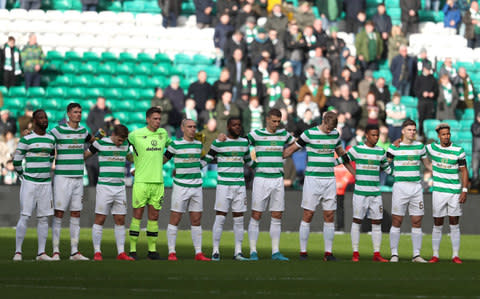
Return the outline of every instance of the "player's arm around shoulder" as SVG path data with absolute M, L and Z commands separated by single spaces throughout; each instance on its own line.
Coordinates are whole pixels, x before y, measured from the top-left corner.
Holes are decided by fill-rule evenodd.
M 465 157 L 465 153 L 463 149 L 462 148 L 459 158 L 458 157 L 459 170 L 461 173 L 461 181 L 462 191 L 459 198 L 459 202 L 461 203 L 465 203 L 467 199 L 468 188 L 469 178 L 466 160 Z

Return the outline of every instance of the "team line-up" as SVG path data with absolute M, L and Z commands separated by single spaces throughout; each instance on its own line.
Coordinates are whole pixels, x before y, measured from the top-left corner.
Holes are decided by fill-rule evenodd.
M 202 156 L 202 143 L 195 138 L 197 128 L 194 120 L 184 119 L 181 125 L 183 139 L 171 140 L 166 131 L 160 127 L 161 109 L 153 107 L 146 111 L 147 126 L 129 133 L 124 125 L 115 125 L 111 136 L 91 135 L 80 124 L 82 109 L 78 103 L 70 103 L 67 108 L 68 121 L 47 132 L 48 120 L 45 111 L 40 109 L 33 113 L 33 131 L 21 139 L 15 152 L 14 165 L 21 179 L 20 198 L 20 215 L 16 229 L 16 250 L 13 260 L 22 261 L 22 245 L 27 228 L 27 222 L 35 208 L 37 217 L 38 253 L 36 261 L 60 261 L 60 234 L 64 212 L 70 211 L 71 260 L 89 260 L 78 249 L 83 192 L 83 172 L 85 159 L 97 153 L 100 170 L 96 192 L 95 221 L 92 228 L 94 260 L 102 261 L 101 244 L 103 227 L 107 214 L 112 213 L 115 223 L 114 230 L 119 260 L 137 260 L 137 241 L 140 234 L 140 224 L 146 207 L 148 218 L 146 233 L 148 248 L 147 259 L 161 259 L 156 249 L 159 211 L 164 201 L 163 164 L 172 159 L 175 165 L 170 217 L 167 229 L 168 260 L 177 260 L 175 248 L 178 224 L 184 212 L 189 212 L 192 238 L 196 260 L 220 261 L 220 241 L 227 213 L 232 211 L 235 242 L 234 259 L 239 261 L 258 260 L 256 245 L 259 233 L 259 222 L 266 209 L 271 213 L 270 234 L 273 260 L 289 260 L 280 251 L 281 221 L 284 210 L 283 160 L 302 148 L 306 149 L 308 158 L 301 206 L 304 210 L 299 230 L 300 246 L 300 259 L 308 259 L 307 247 L 311 222 L 317 206 L 321 204 L 323 215 L 324 261 L 336 261 L 332 251 L 334 236 L 334 214 L 337 207 L 334 167 L 342 163 L 355 177 L 353 200 L 353 220 L 351 228 L 352 262 L 360 261 L 359 249 L 360 229 L 363 218 L 369 217 L 372 223 L 373 260 L 379 262 L 399 262 L 398 249 L 401 224 L 408 208 L 412 224 L 413 262 L 427 263 L 420 255 L 422 240 L 421 224 L 424 213 L 424 205 L 420 171 L 421 163 L 433 173 L 433 212 L 434 224 L 432 236 L 433 257 L 427 262 L 438 263 L 444 218 L 448 215 L 454 263 L 462 263 L 459 257 L 460 239 L 459 219 L 467 194 L 468 175 L 464 150 L 450 141 L 450 126 L 444 122 L 436 127 L 439 141 L 425 146 L 416 140 L 416 122 L 407 119 L 402 126 L 402 139 L 393 143 L 387 151 L 377 146 L 380 131 L 376 125 L 368 125 L 365 130 L 365 143 L 354 146 L 346 153 L 342 146 L 337 128 L 337 114 L 331 111 L 324 113 L 321 125 L 305 130 L 296 141 L 281 125 L 281 112 L 275 108 L 269 111 L 266 118 L 266 128 L 254 130 L 243 137 L 241 119 L 234 116 L 227 121 L 227 134 L 220 134 L 206 154 Z M 215 204 L 216 217 L 213 227 L 213 251 L 210 259 L 202 253 L 202 234 L 201 219 L 203 207 L 201 168 L 212 162 L 218 163 L 218 179 Z M 392 194 L 392 226 L 390 232 L 391 259 L 385 259 L 380 254 L 383 208 L 380 187 L 380 170 L 395 177 Z M 248 227 L 250 254 L 248 258 L 241 253 L 244 233 L 244 213 L 248 210 L 244 173 L 245 164 L 255 170 L 251 206 L 252 212 Z M 133 214 L 129 230 L 130 252 L 126 253 L 124 247 L 126 234 L 125 223 L 127 204 L 124 179 L 127 159 L 135 164 L 132 198 Z M 49 228 L 48 217 L 53 215 L 52 230 L 53 253 L 51 257 L 44 252 Z M 55 161 L 55 168 L 52 187 L 51 167 Z

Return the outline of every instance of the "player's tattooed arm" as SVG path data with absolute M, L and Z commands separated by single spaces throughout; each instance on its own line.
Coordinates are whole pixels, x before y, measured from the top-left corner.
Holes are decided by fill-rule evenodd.
M 289 146 L 283 151 L 283 155 L 282 155 L 284 159 L 290 157 L 290 156 L 301 148 L 306 146 L 306 142 L 301 138 L 299 138 Z
M 461 159 L 460 161 L 459 159 L 459 169 L 461 173 L 462 193 L 460 194 L 459 201 L 461 203 L 465 203 L 467 198 L 467 190 L 463 190 L 466 189 L 468 187 L 469 177 L 465 159 Z
M 85 150 L 84 153 L 84 158 L 85 160 L 91 157 L 96 153 L 98 152 L 98 150 L 93 144 L 88 148 L 90 149 Z

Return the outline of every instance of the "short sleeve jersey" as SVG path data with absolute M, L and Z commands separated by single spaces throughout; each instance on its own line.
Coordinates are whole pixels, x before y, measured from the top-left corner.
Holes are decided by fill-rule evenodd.
M 380 188 L 380 170 L 383 170 L 391 175 L 392 171 L 387 160 L 385 150 L 378 146 L 370 147 L 364 144 L 362 145 L 353 146 L 348 153 L 349 158 L 356 163 L 356 171 L 354 193 L 355 194 L 363 196 L 377 196 L 381 195 Z
M 85 144 L 90 135 L 85 127 L 81 126 L 75 129 L 70 127 L 68 124 L 58 125 L 49 132 L 55 137 L 57 153 L 55 164 L 55 175 L 70 177 L 75 177 L 79 178 L 83 177 L 84 171 L 84 152 Z
M 102 185 L 119 186 L 125 186 L 125 175 L 126 157 L 129 151 L 129 146 L 126 140 L 121 146 L 116 146 L 113 142 L 110 137 L 106 137 L 94 142 L 91 146 L 98 152 L 99 166 L 99 173 L 98 184 Z
M 294 142 L 293 137 L 284 129 L 277 130 L 275 133 L 271 133 L 266 129 L 258 129 L 251 132 L 247 135 L 249 142 L 255 149 L 256 156 L 257 160 L 256 165 L 256 172 L 254 176 L 268 178 L 276 178 L 283 177 L 283 150 L 285 146 Z
M 135 130 L 130 133 L 128 139 L 133 148 L 133 152 L 135 169 L 135 183 L 163 183 L 163 155 L 165 148 L 172 142 L 166 130 L 162 128 L 160 128 L 154 132 L 151 131 L 146 127 Z
M 188 141 L 182 139 L 173 141 L 166 151 L 174 157 L 175 172 L 174 183 L 183 187 L 199 187 L 202 185 L 201 160 L 202 143 L 198 140 Z
M 47 183 L 51 182 L 51 168 L 54 157 L 55 143 L 55 139 L 51 134 L 47 133 L 43 135 L 39 135 L 33 132 L 21 138 L 16 149 L 13 161 L 13 164 L 18 174 L 23 174 L 24 179 L 36 183 Z M 25 158 L 25 169 L 22 168 L 22 163 Z
M 296 143 L 300 148 L 302 144 L 306 144 L 307 156 L 308 158 L 307 163 L 307 167 L 305 172 L 305 176 L 320 178 L 334 178 L 335 154 L 335 150 L 341 146 L 340 135 L 335 129 L 329 133 L 325 133 L 317 126 L 303 132 Z
M 447 147 L 443 147 L 437 143 L 432 143 L 426 146 L 428 154 L 432 161 L 433 179 L 433 192 L 441 192 L 455 194 L 461 193 L 461 187 L 459 175 L 459 161 L 465 160 L 465 153 L 463 148 L 454 144 Z
M 393 156 L 393 161 L 395 177 L 395 182 L 419 182 L 421 179 L 420 172 L 421 160 L 426 158 L 426 150 L 424 145 L 421 142 L 415 141 L 411 144 L 406 144 L 402 142 L 398 148 L 392 144 L 388 149 L 388 153 Z
M 215 140 L 212 144 L 209 152 L 204 159 L 209 164 L 215 157 L 211 155 L 214 152 L 218 162 L 218 185 L 232 185 L 245 186 L 244 169 L 244 163 L 250 163 L 251 160 L 248 143 L 247 139 L 240 137 L 236 139 L 232 139 L 228 138 L 224 141 Z

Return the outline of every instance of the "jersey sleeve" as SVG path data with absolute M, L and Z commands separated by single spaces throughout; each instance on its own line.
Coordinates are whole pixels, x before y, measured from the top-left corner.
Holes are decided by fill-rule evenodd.
M 304 131 L 300 136 L 295 142 L 295 143 L 298 147 L 302 148 L 306 146 L 306 144 L 310 143 L 310 139 L 306 133 L 306 131 Z
M 349 151 L 347 153 L 348 156 L 351 161 L 356 161 L 357 156 L 356 147 L 354 146 L 352 147 L 351 147 Z
M 133 133 L 130 133 L 128 137 L 128 141 L 130 144 L 131 145 L 134 147 L 135 147 L 135 132 L 131 132 Z
M 88 150 L 93 154 L 97 153 L 98 151 L 99 153 L 100 147 L 100 146 L 97 140 L 92 144 L 91 144 Z
M 210 148 L 208 152 L 202 159 L 203 162 L 204 160 L 207 164 L 212 162 L 215 158 L 218 152 L 218 140 L 214 140 L 210 147 Z
M 176 154 L 177 153 L 176 149 L 175 142 L 171 142 L 169 146 L 167 148 L 166 152 L 170 153 L 172 156 Z
M 291 144 L 295 142 L 295 140 L 291 134 L 287 132 L 286 133 L 286 144 L 290 145 Z
M 57 134 L 58 136 L 58 131 L 56 127 L 54 128 L 51 130 L 50 129 L 50 133 L 53 137 L 56 143 L 58 141 L 58 137 Z
M 336 150 L 338 148 L 342 148 L 342 144 L 340 136 L 340 135 L 337 131 L 336 144 L 335 146 Z
M 427 158 L 427 155 L 426 146 L 423 146 L 420 152 L 420 158 L 423 159 Z
M 15 171 L 20 175 L 23 173 L 22 162 L 28 150 L 28 145 L 25 138 L 21 138 L 17 146 L 17 148 L 14 155 L 13 163 Z
M 386 153 L 384 152 L 380 162 L 380 168 L 386 173 L 391 175 L 393 174 L 393 170 L 388 162 L 386 155 Z
M 252 133 L 253 133 L 253 131 L 249 133 L 248 132 L 247 137 L 248 141 L 251 146 L 255 146 L 255 140 Z
M 247 146 L 247 151 L 245 153 L 244 158 L 244 162 L 245 162 L 247 166 L 251 167 L 253 163 L 253 159 L 252 161 L 251 156 L 250 150 Z

